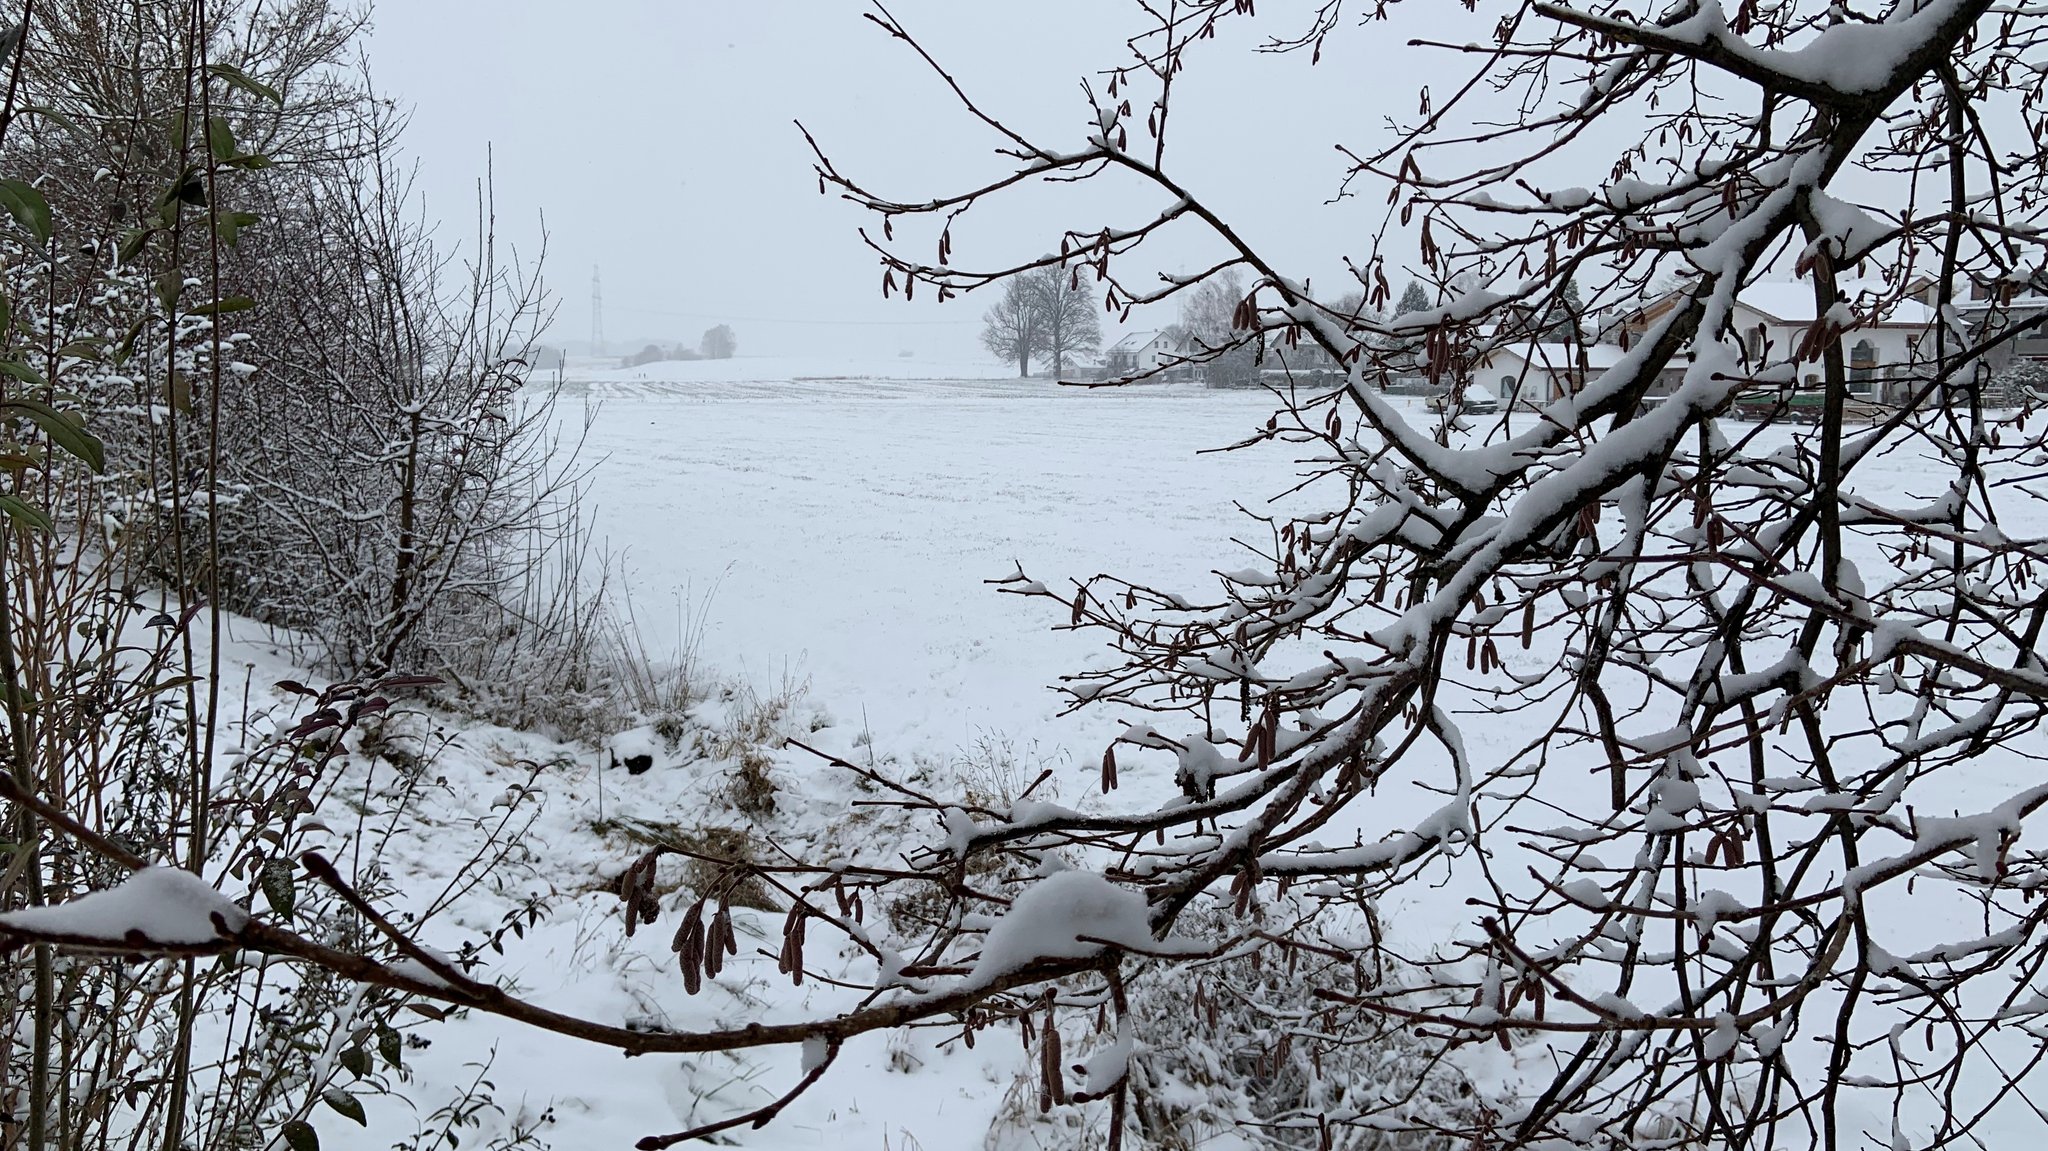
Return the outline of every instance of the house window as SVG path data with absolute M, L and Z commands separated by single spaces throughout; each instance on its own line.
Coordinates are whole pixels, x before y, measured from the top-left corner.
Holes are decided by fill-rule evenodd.
M 1749 332 L 1748 349 L 1751 359 L 1760 361 L 1764 353 L 1766 334 L 1766 327 L 1760 324 Z
M 1876 376 L 1876 349 L 1868 339 L 1860 340 L 1852 347 L 1850 357 L 1850 391 L 1867 395 Z

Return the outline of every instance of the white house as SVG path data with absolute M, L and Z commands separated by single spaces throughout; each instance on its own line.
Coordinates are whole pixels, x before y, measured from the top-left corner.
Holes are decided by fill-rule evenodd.
M 2038 368 L 2048 361 L 2048 276 L 2038 272 L 1993 284 L 1971 283 L 1967 300 L 1958 301 L 1957 309 L 1969 326 L 1971 337 L 1980 339 L 2004 335 L 2016 327 L 2022 330 L 1994 346 L 1987 359 L 1995 374 L 2022 365 Z
M 1877 401 L 1896 400 L 1934 320 L 1936 310 L 1910 293 L 1901 294 L 1881 284 L 1844 281 L 1837 286 L 1861 320 L 1840 337 L 1852 396 Z M 1816 318 L 1812 283 L 1795 281 L 1768 281 L 1752 284 L 1740 294 L 1731 315 L 1731 327 L 1754 360 L 1782 358 L 1800 348 Z M 1643 336 L 1682 296 L 1675 291 L 1619 318 L 1605 329 L 1624 349 Z M 1800 388 L 1820 388 L 1823 370 L 1817 359 L 1801 366 Z M 1683 375 L 1683 364 L 1670 367 L 1650 390 L 1652 395 L 1668 393 Z M 1890 301 L 1872 315 L 1873 301 Z
M 1586 382 L 1617 363 L 1623 355 L 1623 349 L 1613 344 L 1592 344 L 1579 346 L 1563 343 L 1516 343 L 1493 350 L 1473 365 L 1470 387 L 1481 389 L 1507 403 L 1519 406 L 1538 406 L 1580 390 Z
M 1127 333 L 1103 353 L 1103 370 L 1106 376 L 1111 378 L 1155 370 L 1170 362 L 1176 354 L 1173 340 L 1167 332 L 1155 330 Z
M 1906 377 L 1935 318 L 1935 309 L 1911 297 L 1887 304 L 1879 315 L 1871 316 L 1864 310 L 1869 301 L 1888 298 L 1883 285 L 1841 284 L 1843 294 L 1864 319 L 1841 336 L 1851 396 L 1880 401 L 1892 399 L 1885 382 Z M 1766 282 L 1752 285 L 1741 293 L 1733 310 L 1733 325 L 1753 358 L 1781 358 L 1800 346 L 1817 317 L 1812 284 L 1801 282 Z M 1817 362 L 1802 365 L 1800 386 L 1818 389 L 1822 383 L 1821 365 Z

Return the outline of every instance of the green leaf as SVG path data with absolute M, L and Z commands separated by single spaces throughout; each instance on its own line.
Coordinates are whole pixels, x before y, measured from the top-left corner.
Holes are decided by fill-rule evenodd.
M 201 682 L 202 677 L 194 675 L 181 675 L 150 685 L 145 691 L 144 695 L 153 695 L 177 689 L 193 683 Z
M 242 70 L 231 64 L 209 64 L 206 70 L 209 74 L 249 93 L 268 100 L 280 107 L 284 105 L 283 97 L 276 89 L 255 79 Z
M 338 1089 L 329 1089 L 323 1092 L 322 1099 L 329 1107 L 362 1126 L 367 1126 L 366 1114 L 360 1101 Z
M 16 360 L 0 359 L 0 374 L 27 384 L 39 387 L 46 385 L 42 375 L 25 363 Z
M 399 1032 L 388 1024 L 379 1022 L 375 1029 L 376 1042 L 379 1053 L 386 1063 L 394 1068 L 400 1066 L 402 1058 L 403 1042 Z
M 267 169 L 273 165 L 271 158 L 261 153 L 248 153 L 235 157 L 227 162 L 230 166 L 253 170 Z
M 288 858 L 272 857 L 265 860 L 259 874 L 259 885 L 271 909 L 280 919 L 289 920 L 294 912 L 296 895 L 292 864 Z
M 302 1120 L 292 1120 L 283 1125 L 282 1132 L 289 1151 L 319 1151 L 320 1146 L 317 1132 L 310 1124 Z
M 230 247 L 237 246 L 240 230 L 260 222 L 261 218 L 258 214 L 245 211 L 233 211 L 220 214 L 215 224 L 217 233 L 223 242 Z
M 0 400 L 0 413 L 24 416 L 36 424 L 57 447 L 86 463 L 96 473 L 103 472 L 105 467 L 104 445 L 97 438 L 87 431 L 73 415 L 62 412 L 42 402 L 28 399 Z
M 216 161 L 225 162 L 231 160 L 236 154 L 236 141 L 230 124 L 224 116 L 215 115 L 208 118 L 207 139 L 210 152 Z
M 247 296 L 233 295 L 196 306 L 189 311 L 193 315 L 218 315 L 250 310 L 256 306 L 255 301 Z
M 25 182 L 9 179 L 0 181 L 0 205 L 40 243 L 48 243 L 52 232 L 52 215 L 48 204 L 41 192 Z
M 117 366 L 126 362 L 132 356 L 149 317 L 148 313 L 136 319 L 127 330 L 119 344 L 113 357 L 113 361 Z
M 359 1079 L 367 1077 L 371 1070 L 370 1056 L 367 1050 L 360 1046 L 352 1046 L 343 1050 L 338 1058 L 341 1063 L 352 1075 Z
M 185 277 L 181 270 L 173 268 L 159 275 L 155 282 L 156 294 L 163 307 L 167 312 L 173 309 L 183 289 Z
M 67 343 L 58 349 L 58 356 L 93 361 L 98 361 L 104 359 L 106 342 L 103 337 L 88 337 Z
M 22 114 L 31 114 L 39 116 L 54 122 L 74 132 L 82 132 L 78 124 L 62 113 L 53 108 L 43 105 L 30 104 L 22 106 L 21 110 Z
M 140 252 L 157 229 L 153 228 L 135 228 L 125 234 L 118 249 L 118 259 L 121 264 L 131 263 Z
M 11 494 L 0 494 L 0 511 L 21 526 L 45 533 L 53 534 L 55 530 L 54 523 L 44 511 Z
M 207 202 L 205 176 L 202 169 L 194 167 L 187 169 L 165 186 L 158 198 L 158 218 L 161 226 L 167 228 L 175 223 L 182 205 L 205 207 Z

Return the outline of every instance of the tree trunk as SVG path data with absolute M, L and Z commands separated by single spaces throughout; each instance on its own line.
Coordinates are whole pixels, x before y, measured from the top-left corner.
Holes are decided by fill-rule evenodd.
M 400 477 L 398 538 L 386 631 L 374 655 L 372 669 L 381 674 L 392 670 L 407 628 L 404 621 L 411 607 L 410 601 L 417 562 L 418 469 L 422 424 L 422 410 L 414 410 L 410 417 L 408 446 Z

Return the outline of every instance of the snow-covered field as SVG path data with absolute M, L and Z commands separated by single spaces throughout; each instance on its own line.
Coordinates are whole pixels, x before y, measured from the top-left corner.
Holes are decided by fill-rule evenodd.
M 805 381 L 737 388 L 691 380 L 635 381 L 632 395 L 608 377 L 588 386 L 604 399 L 590 442 L 599 533 L 623 553 L 635 610 L 658 654 L 672 647 L 682 618 L 703 621 L 699 654 L 708 666 L 776 688 L 786 676 L 802 683 L 843 724 L 870 729 L 878 747 L 945 757 L 989 735 L 1038 742 L 1045 753 L 1099 747 L 1119 726 L 1107 715 L 1054 720 L 1062 701 L 1047 686 L 1099 657 L 1097 640 L 1051 630 L 1059 621 L 1042 602 L 1001 595 L 985 583 L 1022 568 L 1049 584 L 1109 571 L 1174 587 L 1213 586 L 1213 569 L 1243 567 L 1249 557 L 1232 538 L 1257 529 L 1232 502 L 1286 490 L 1299 470 L 1285 449 L 1199 455 L 1247 435 L 1271 413 L 1271 397 L 1175 386 L 1095 391 L 1010 379 L 966 383 Z
M 618 553 L 640 631 L 655 656 L 686 645 L 706 671 L 753 690 L 705 705 L 697 718 L 714 730 L 755 699 L 804 688 L 793 721 L 825 752 L 883 759 L 904 772 L 1009 758 L 1025 776 L 1051 766 L 1061 799 L 1078 803 L 1093 790 L 1094 757 L 1129 718 L 1101 710 L 1063 717 L 1055 680 L 1107 657 L 1092 637 L 1059 630 L 1044 601 L 1003 595 L 984 582 L 1022 568 L 1049 585 L 1109 570 L 1168 588 L 1205 590 L 1215 570 L 1250 566 L 1235 537 L 1260 531 L 1237 506 L 1294 487 L 1302 467 L 1285 447 L 1206 455 L 1265 422 L 1270 397 L 1172 386 L 1092 391 L 957 370 L 937 379 L 881 379 L 879 368 L 774 379 L 737 361 L 601 373 L 570 381 L 569 394 L 600 400 L 586 448 L 600 533 Z M 488 969 L 532 999 L 576 1014 L 691 1029 L 813 1014 L 849 1000 L 847 991 L 789 984 L 772 966 L 779 915 L 740 911 L 741 950 L 724 977 L 696 998 L 683 994 L 659 923 L 619 949 L 619 899 L 601 889 L 645 844 L 593 829 L 598 818 L 697 827 L 724 781 L 702 760 L 631 777 L 583 762 L 549 771 L 524 841 L 532 848 L 521 881 L 556 909 Z M 553 1114 L 539 1135 L 558 1148 L 608 1147 L 760 1106 L 797 1078 L 799 1053 L 774 1049 L 692 1061 L 670 1056 L 633 1059 L 485 1018 L 428 1026 L 413 1105 L 430 1111 L 488 1060 L 498 1114 L 478 1133 L 504 1135 L 512 1118 Z M 977 1149 L 1026 1060 L 1015 1043 L 938 1049 L 916 1034 L 859 1040 L 831 1074 L 766 1130 L 734 1132 L 733 1144 L 764 1148 Z M 495 791 L 525 779 L 517 763 L 562 753 L 533 736 L 484 728 L 464 734 L 428 815 L 447 835 L 397 855 L 424 882 L 481 829 Z M 791 749 L 777 757 L 778 820 L 797 851 L 849 834 L 850 781 Z M 368 1134 L 326 1126 L 326 1147 L 383 1147 L 412 1130 L 415 1114 L 393 1100 L 375 1100 Z M 1464 914 L 1456 893 L 1422 890 L 1419 903 L 1386 909 L 1412 939 Z M 1401 783 L 1377 795 L 1368 840 L 1442 802 Z M 1127 765 L 1123 804 L 1169 789 L 1166 762 Z M 1524 737 L 1503 721 L 1468 732 L 1475 756 L 1505 754 Z M 452 923 L 483 931 L 513 903 L 479 894 Z M 1916 485 L 1910 469 L 1869 475 L 1865 494 L 1900 499 Z M 2003 797 L 1981 779 L 1955 802 L 1972 809 Z M 1495 1071 L 1511 1080 L 1517 1053 Z M 1247 1146 L 1227 1135 L 1211 1147 Z
M 1015 380 L 1015 366 L 984 360 L 909 357 L 741 356 L 726 359 L 660 362 L 639 367 L 601 367 L 571 361 L 564 376 L 567 392 L 601 397 L 672 396 L 689 393 L 704 385 L 739 385 L 719 388 L 715 394 L 727 398 L 749 394 L 787 394 L 792 387 L 802 390 L 861 382 L 876 392 L 935 381 L 992 381 Z
M 1122 725 L 1112 714 L 1065 716 L 1050 683 L 1104 656 L 1093 639 L 1057 631 L 1044 603 L 1000 594 L 983 582 L 1023 567 L 1047 582 L 1109 570 L 1187 587 L 1213 580 L 1212 568 L 1245 566 L 1233 537 L 1251 525 L 1232 501 L 1293 486 L 1298 468 L 1284 450 L 1201 456 L 1264 423 L 1269 397 L 1172 387 L 1093 392 L 1010 378 L 904 380 L 693 378 L 685 364 L 598 374 L 567 389 L 600 400 L 587 448 L 600 533 L 620 552 L 640 631 L 658 658 L 687 638 L 706 673 L 749 684 L 760 699 L 804 687 L 797 723 L 823 751 L 889 760 L 905 771 L 1008 760 L 1027 773 L 1054 766 L 1058 794 L 1076 800 L 1092 787 L 1092 758 Z M 583 764 L 548 771 L 524 842 L 536 848 L 510 889 L 546 893 L 556 911 L 489 964 L 491 974 L 547 1006 L 597 1018 L 697 1028 L 817 1012 L 846 993 L 789 983 L 773 969 L 780 916 L 739 911 L 742 952 L 703 996 L 684 995 L 658 923 L 617 951 L 619 899 L 598 889 L 645 845 L 592 829 L 598 818 L 690 827 L 706 817 L 723 777 L 704 762 L 632 777 Z M 411 1105 L 373 1098 L 369 1131 L 324 1122 L 323 1147 L 386 1147 L 488 1066 L 494 1104 L 476 1135 L 487 1142 L 551 1112 L 536 1134 L 558 1148 L 606 1148 L 760 1105 L 795 1081 L 799 1052 L 774 1049 L 700 1060 L 622 1056 L 485 1017 L 425 1026 Z M 733 1143 L 755 1148 L 976 1149 L 1028 1059 L 1014 1042 L 939 1049 L 917 1034 L 852 1043 L 833 1073 L 766 1130 L 734 1132 Z M 496 792 L 526 779 L 519 760 L 544 761 L 564 750 L 523 732 L 471 729 L 438 762 L 447 789 L 429 802 L 431 841 L 393 846 L 400 877 L 438 890 L 437 874 L 483 834 Z M 779 828 L 833 827 L 857 797 L 841 774 L 787 750 L 777 760 Z M 492 926 L 516 901 L 480 890 L 425 940 L 444 947 Z M 1169 787 L 1167 764 L 1127 771 L 1126 787 Z M 712 701 L 698 715 L 714 729 L 747 703 Z

